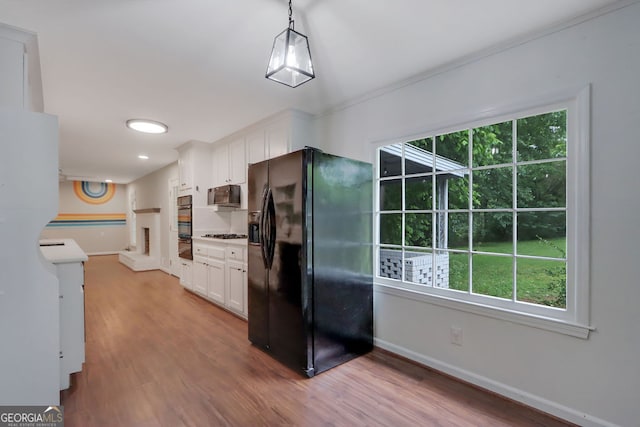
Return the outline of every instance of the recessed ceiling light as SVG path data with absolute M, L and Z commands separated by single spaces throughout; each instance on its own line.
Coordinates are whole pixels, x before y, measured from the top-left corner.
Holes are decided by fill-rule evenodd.
M 108 183 L 112 183 L 113 182 L 112 179 L 105 179 L 105 182 Z
M 141 154 L 142 155 L 138 155 L 138 158 L 144 160 L 150 159 L 149 158 L 149 156 Z
M 126 121 L 126 126 L 129 128 L 140 132 L 156 134 L 166 133 L 168 131 L 168 127 L 163 123 L 151 120 L 143 119 L 131 119 Z

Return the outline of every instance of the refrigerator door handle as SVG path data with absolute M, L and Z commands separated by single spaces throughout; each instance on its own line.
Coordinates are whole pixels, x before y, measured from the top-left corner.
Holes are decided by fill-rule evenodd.
M 267 214 L 266 207 L 267 203 L 268 187 L 263 192 L 261 205 L 261 209 L 259 223 L 259 239 L 261 252 L 263 263 L 265 268 L 270 268 L 267 257 L 267 251 L 266 226 Z
M 276 221 L 275 208 L 273 196 L 271 189 L 269 189 L 267 194 L 266 207 L 265 211 L 267 220 L 265 221 L 267 226 L 266 233 L 266 257 L 268 265 L 267 268 L 271 269 L 273 263 L 274 257 L 276 234 Z

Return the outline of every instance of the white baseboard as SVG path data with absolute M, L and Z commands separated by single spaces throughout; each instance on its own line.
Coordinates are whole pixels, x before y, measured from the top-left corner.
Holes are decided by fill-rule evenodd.
M 118 251 L 107 251 L 105 252 L 97 252 L 87 253 L 88 256 L 93 256 L 110 255 L 116 255 L 120 252 Z
M 374 342 L 375 346 L 399 355 L 416 362 L 459 379 L 521 403 L 570 422 L 586 427 L 620 427 L 612 423 L 559 404 L 538 396 L 490 379 L 439 360 L 431 358 L 400 346 L 375 338 Z
M 179 277 L 174 275 L 173 275 L 171 271 L 167 268 L 162 266 L 161 265 L 160 270 L 169 275 L 176 277 Z

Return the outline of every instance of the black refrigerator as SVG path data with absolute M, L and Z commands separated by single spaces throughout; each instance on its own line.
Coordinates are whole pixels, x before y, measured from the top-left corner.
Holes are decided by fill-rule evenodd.
M 372 238 L 372 164 L 327 154 L 312 148 L 305 149 L 248 166 L 248 333 L 250 341 L 284 364 L 310 377 L 370 351 L 373 347 Z

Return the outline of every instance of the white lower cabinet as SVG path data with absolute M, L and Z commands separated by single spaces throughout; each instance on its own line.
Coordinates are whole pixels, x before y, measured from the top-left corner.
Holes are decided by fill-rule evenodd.
M 194 246 L 194 253 L 199 253 L 194 258 L 193 271 L 193 291 L 210 301 L 215 303 L 243 317 L 247 317 L 247 270 L 245 262 L 246 247 L 235 244 L 218 244 L 198 242 Z
M 202 260 L 199 258 L 195 258 L 193 266 L 193 285 L 192 290 L 195 292 L 205 296 L 207 295 L 208 281 L 208 266 L 206 260 Z
M 226 303 L 229 309 L 239 313 L 244 314 L 244 310 L 246 295 L 246 287 L 247 279 L 246 268 L 244 264 L 233 261 L 228 261 L 226 266 L 227 272 L 227 282 Z
M 59 282 L 60 324 L 60 390 L 67 389 L 70 385 L 70 374 L 80 372 L 85 361 L 84 296 L 84 263 L 80 262 L 56 264 Z
M 220 304 L 225 304 L 225 264 L 223 261 L 213 260 L 208 260 L 208 289 L 207 296 L 212 300 Z
M 193 265 L 192 261 L 188 260 L 181 260 L 180 271 L 180 283 L 185 289 L 193 290 Z

